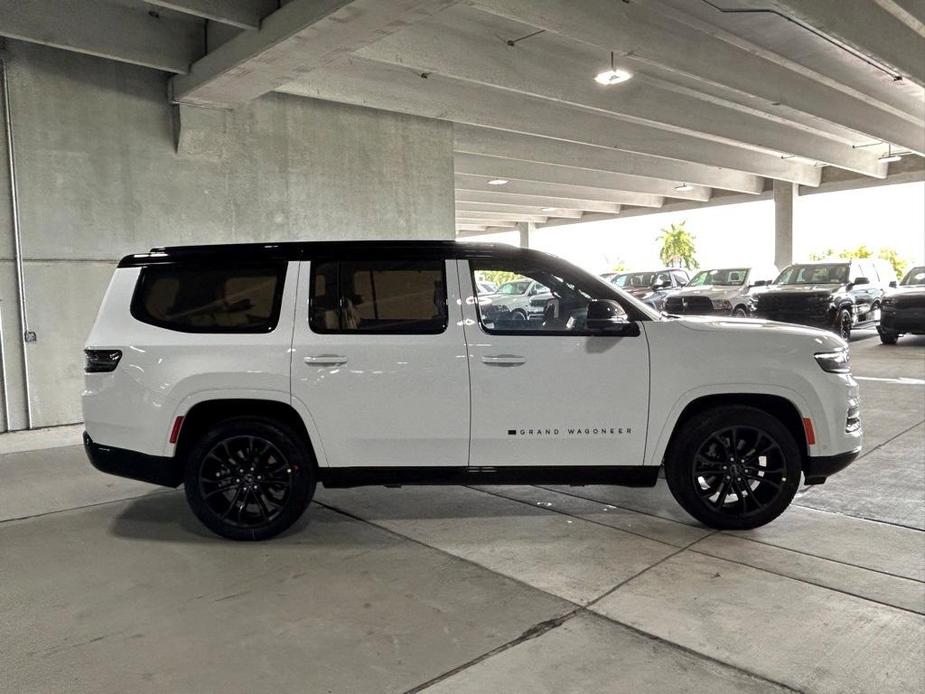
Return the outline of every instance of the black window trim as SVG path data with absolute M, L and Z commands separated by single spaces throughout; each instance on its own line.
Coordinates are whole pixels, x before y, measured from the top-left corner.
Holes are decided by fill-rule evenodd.
M 447 261 L 445 257 L 437 255 L 430 256 L 412 255 L 405 259 L 397 257 L 380 258 L 345 253 L 338 257 L 321 256 L 307 259 L 310 265 L 306 322 L 312 333 L 322 335 L 441 335 L 446 333 L 449 326 L 449 313 L 450 307 L 446 267 Z M 312 324 L 313 289 L 315 285 L 316 267 L 326 263 L 334 263 L 337 267 L 337 304 L 339 313 L 341 305 L 341 264 L 346 263 L 361 263 L 363 262 L 438 262 L 440 266 L 446 308 L 442 328 L 438 330 L 430 329 L 411 330 L 406 328 L 353 330 L 318 328 Z
M 200 261 L 196 262 L 180 260 L 141 267 L 135 286 L 130 304 L 130 313 L 134 319 L 144 324 L 180 333 L 193 334 L 269 334 L 275 331 L 279 323 L 283 295 L 285 290 L 289 263 L 284 260 L 256 260 L 252 262 L 239 261 L 234 263 Z M 143 301 L 142 290 L 147 274 L 164 268 L 200 271 L 259 269 L 275 269 L 277 274 L 277 283 L 275 288 L 270 317 L 266 324 L 254 327 L 211 327 L 179 326 L 172 322 L 153 319 L 142 310 Z

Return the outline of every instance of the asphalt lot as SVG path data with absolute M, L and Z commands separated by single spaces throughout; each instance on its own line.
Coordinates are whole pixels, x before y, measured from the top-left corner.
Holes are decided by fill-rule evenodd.
M 861 384 L 865 437 L 865 456 L 824 486 L 802 489 L 793 507 L 776 522 L 752 532 L 720 533 L 701 527 L 678 508 L 662 483 L 652 490 L 611 487 L 386 488 L 322 491 L 298 526 L 268 544 L 238 544 L 216 539 L 189 514 L 181 494 L 102 475 L 91 469 L 78 446 L 0 454 L 0 692 L 404 692 L 702 692 L 920 692 L 925 685 L 925 465 L 925 338 L 903 338 L 897 347 L 884 347 L 867 331 L 852 339 L 853 369 Z

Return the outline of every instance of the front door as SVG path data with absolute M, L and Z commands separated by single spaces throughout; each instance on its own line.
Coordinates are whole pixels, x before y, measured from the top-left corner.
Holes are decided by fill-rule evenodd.
M 556 264 L 554 269 L 545 268 L 542 260 L 485 258 L 459 262 L 465 329 L 469 352 L 472 404 L 470 466 L 566 466 L 641 465 L 644 459 L 649 393 L 649 360 L 645 333 L 624 337 L 589 334 L 584 323 L 589 300 L 614 297 L 610 289 L 599 280 Z M 528 277 L 549 288 L 552 295 L 534 320 L 517 320 L 495 295 L 479 298 L 472 278 L 476 277 Z
M 291 363 L 291 396 L 309 411 L 329 467 L 467 466 L 469 437 L 469 385 L 455 261 L 417 255 L 384 259 L 333 256 L 302 263 Z

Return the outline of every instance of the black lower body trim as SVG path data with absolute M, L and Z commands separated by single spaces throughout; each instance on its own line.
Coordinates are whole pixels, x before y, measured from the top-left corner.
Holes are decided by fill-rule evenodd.
M 809 457 L 804 466 L 804 481 L 806 485 L 823 484 L 829 476 L 842 470 L 856 460 L 861 453 L 860 447 L 851 451 L 833 456 L 823 456 Z
M 574 485 L 601 484 L 637 487 L 651 487 L 655 485 L 658 477 L 659 466 L 507 466 L 503 467 L 370 467 L 326 468 L 319 471 L 320 481 L 328 488 L 342 488 L 364 486 L 441 485 L 507 485 L 530 484 L 569 484 Z
M 173 457 L 152 456 L 134 451 L 106 446 L 95 443 L 85 431 L 83 437 L 85 451 L 91 463 L 96 469 L 109 474 L 164 486 L 175 488 L 183 481 L 183 465 L 180 459 Z

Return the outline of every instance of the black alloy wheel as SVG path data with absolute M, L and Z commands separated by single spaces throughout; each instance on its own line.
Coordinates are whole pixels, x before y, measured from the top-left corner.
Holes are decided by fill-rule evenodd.
M 209 507 L 221 520 L 235 527 L 250 528 L 266 524 L 277 518 L 287 504 L 293 485 L 293 467 L 271 442 L 261 437 L 241 435 L 221 440 L 208 453 L 199 469 L 198 482 L 200 494 Z
M 718 513 L 730 514 L 741 518 L 760 511 L 773 502 L 782 492 L 787 479 L 787 472 L 780 445 L 765 431 L 753 427 L 732 426 L 717 430 L 709 435 L 697 451 L 691 472 L 693 484 L 706 504 Z
M 802 457 L 793 435 L 779 419 L 765 411 L 744 405 L 732 405 L 714 408 L 691 417 L 674 436 L 665 463 L 666 479 L 673 495 L 686 511 L 708 526 L 719 529 L 747 529 L 757 527 L 774 519 L 787 508 L 796 493 L 801 479 Z
M 257 419 L 237 418 L 220 423 L 206 434 L 194 447 L 188 459 L 185 487 L 189 505 L 200 520 L 218 535 L 237 540 L 265 540 L 283 531 L 299 518 L 310 500 L 315 487 L 313 463 L 294 434 L 283 425 Z
M 836 318 L 835 331 L 846 341 L 850 339 L 853 324 L 852 319 L 852 314 L 850 310 L 845 308 L 839 310 Z

